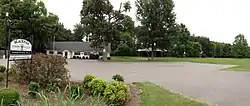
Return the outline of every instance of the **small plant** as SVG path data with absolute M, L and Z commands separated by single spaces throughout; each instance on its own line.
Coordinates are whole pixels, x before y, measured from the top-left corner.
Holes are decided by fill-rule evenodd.
M 0 73 L 0 82 L 4 81 L 4 74 L 2 73 Z
M 71 85 L 70 88 L 70 97 L 75 98 L 73 99 L 77 99 L 83 96 L 83 90 L 80 86 L 76 85 Z
M 1 106 L 12 106 L 15 105 L 13 106 L 17 105 L 20 99 L 20 95 L 19 92 L 16 91 L 16 90 L 5 88 L 1 89 L 0 90 L 0 94 Z
M 125 103 L 127 97 L 128 97 L 129 92 L 129 88 L 124 82 L 114 81 L 116 82 L 112 82 L 108 84 L 104 92 L 104 95 L 107 99 L 109 103 L 109 104 L 122 105 Z
M 33 82 L 32 81 L 29 85 L 29 93 L 28 94 L 32 97 L 36 97 L 36 94 L 40 91 L 40 87 L 39 83 Z
M 51 94 L 53 96 L 49 96 L 42 92 L 38 93 L 38 96 L 40 101 L 37 101 L 37 103 L 29 102 L 30 103 L 25 102 L 23 103 L 27 103 L 20 106 L 54 106 L 56 103 L 56 106 L 107 106 L 107 102 L 105 98 L 101 97 L 88 97 L 84 98 L 84 96 L 82 96 L 78 98 L 69 97 L 64 94 L 67 94 L 68 90 L 70 90 L 68 85 L 64 90 L 65 91 L 61 91 L 58 87 L 57 90 L 58 91 Z M 38 104 L 40 105 L 37 105 Z
M 47 84 L 46 88 L 45 86 L 45 91 L 48 92 L 55 92 L 57 90 L 57 86 L 51 84 Z
M 96 78 L 95 76 L 89 74 L 87 75 L 86 75 L 83 81 L 83 87 L 87 89 L 89 89 L 89 84 L 92 80 Z
M 6 67 L 5 66 L 1 66 L 0 64 L 0 72 L 3 73 L 6 71 Z
M 101 79 L 97 78 L 93 79 L 89 84 L 90 90 L 91 90 L 91 94 L 95 96 L 103 95 L 105 89 L 107 85 L 107 82 Z
M 117 74 L 113 76 L 112 79 L 116 81 L 119 81 L 124 82 L 124 79 L 121 75 Z

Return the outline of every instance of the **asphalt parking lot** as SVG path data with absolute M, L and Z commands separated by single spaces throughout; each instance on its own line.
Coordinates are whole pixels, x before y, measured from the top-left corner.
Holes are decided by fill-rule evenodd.
M 71 80 L 76 81 L 82 81 L 86 74 L 92 74 L 99 77 L 104 79 L 110 81 L 113 75 L 118 74 L 123 75 L 127 83 L 136 82 L 143 82 L 148 81 L 157 84 L 161 85 L 162 87 L 170 89 L 174 91 L 195 99 L 215 105 L 222 106 L 250 106 L 250 83 L 247 81 L 250 81 L 250 73 L 244 72 L 222 71 L 219 69 L 227 68 L 233 66 L 225 65 L 204 64 L 194 63 L 171 63 L 149 62 L 100 62 L 92 60 L 68 60 L 68 65 L 66 66 L 70 71 L 71 76 Z M 5 65 L 6 62 L 4 60 L 0 60 L 0 64 Z

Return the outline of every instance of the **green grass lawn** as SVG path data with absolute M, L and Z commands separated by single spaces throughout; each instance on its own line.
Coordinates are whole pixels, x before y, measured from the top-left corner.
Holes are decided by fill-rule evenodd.
M 235 71 L 243 71 L 250 72 L 250 67 L 249 62 L 250 64 L 250 59 L 243 59 L 227 58 L 172 58 L 168 57 L 160 58 L 156 58 L 153 60 L 147 60 L 147 58 L 133 57 L 114 57 L 112 61 L 115 62 L 188 62 L 205 63 L 217 64 L 234 65 L 239 65 L 236 67 L 234 67 L 226 70 Z
M 192 100 L 188 98 L 186 98 L 178 94 L 173 93 L 168 90 L 155 85 L 147 82 L 148 83 L 135 83 L 142 91 L 141 98 L 141 102 L 142 100 L 141 106 L 209 106 L 206 104 L 202 103 Z

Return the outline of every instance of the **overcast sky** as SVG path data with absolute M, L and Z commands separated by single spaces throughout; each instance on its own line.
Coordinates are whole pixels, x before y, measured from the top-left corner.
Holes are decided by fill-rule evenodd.
M 248 0 L 174 0 L 175 4 L 175 11 L 177 15 L 177 22 L 186 24 L 192 34 L 199 36 L 204 36 L 208 37 L 212 40 L 217 41 L 231 43 L 233 42 L 235 36 L 240 33 L 245 35 L 250 43 L 250 1 Z M 82 0 L 44 0 L 48 11 L 58 15 L 61 22 L 63 22 L 66 28 L 73 29 L 73 25 L 80 22 L 80 12 L 82 5 Z M 134 4 L 135 0 L 130 0 L 132 5 L 132 10 L 129 14 L 136 22 L 135 13 L 136 9 Z M 113 4 L 115 8 L 119 8 L 120 2 L 124 2 L 128 0 L 110 0 L 112 4 Z

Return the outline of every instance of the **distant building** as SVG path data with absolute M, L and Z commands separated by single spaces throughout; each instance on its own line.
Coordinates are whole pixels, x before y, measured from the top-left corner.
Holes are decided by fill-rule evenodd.
M 143 49 L 139 49 L 136 51 L 140 54 L 137 54 L 141 57 L 144 57 L 151 56 L 152 48 L 145 48 Z M 156 58 L 157 57 L 164 57 L 166 52 L 168 51 L 164 49 L 165 50 L 163 50 L 156 48 L 158 49 L 154 50 Z
M 51 43 L 51 44 L 46 51 L 46 54 L 59 55 L 60 55 L 68 59 L 74 58 L 75 57 L 86 58 L 90 58 L 90 54 L 98 54 L 102 51 L 101 50 L 100 48 L 94 48 L 90 47 L 90 43 L 88 42 L 55 42 Z

